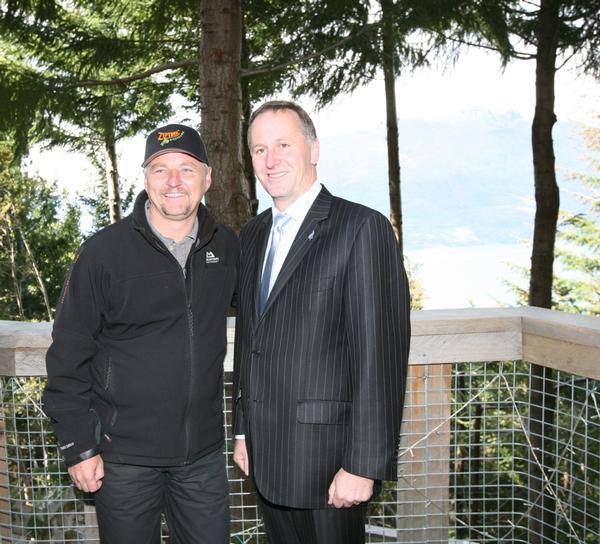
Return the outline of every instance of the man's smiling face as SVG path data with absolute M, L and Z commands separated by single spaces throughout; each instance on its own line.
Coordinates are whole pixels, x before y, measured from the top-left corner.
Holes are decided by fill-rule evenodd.
M 150 212 L 152 217 L 160 223 L 183 221 L 197 214 L 198 207 L 211 182 L 211 168 L 187 154 L 179 152 L 169 152 L 158 156 L 145 167 L 145 188 L 151 204 Z
M 249 141 L 254 171 L 264 188 L 272 198 L 277 208 L 282 212 L 311 186 L 316 178 L 316 165 L 319 155 L 319 140 L 309 141 L 303 130 L 300 119 L 294 111 L 284 109 L 275 111 L 271 110 L 264 111 L 254 119 L 250 127 Z

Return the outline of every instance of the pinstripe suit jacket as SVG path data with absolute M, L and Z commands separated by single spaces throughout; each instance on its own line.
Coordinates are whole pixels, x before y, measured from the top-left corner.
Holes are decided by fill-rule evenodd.
M 366 207 L 334 197 L 323 187 L 303 222 L 273 287 L 262 317 L 258 316 L 260 277 L 272 220 L 270 209 L 250 221 L 241 232 L 240 296 L 236 330 L 234 388 L 235 394 L 234 431 L 246 435 L 252 475 L 260 494 L 273 503 L 298 508 L 321 508 L 327 506 L 328 488 L 338 469 L 375 479 L 396 479 L 397 450 L 406 378 L 410 331 L 408 286 L 399 250 L 388 220 L 379 213 Z

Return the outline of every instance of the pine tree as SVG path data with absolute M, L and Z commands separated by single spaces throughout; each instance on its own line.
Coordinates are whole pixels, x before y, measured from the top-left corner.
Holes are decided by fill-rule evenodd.
M 590 192 L 580 196 L 589 206 L 589 213 L 569 214 L 563 213 L 563 219 L 559 226 L 558 235 L 557 260 L 561 267 L 561 272 L 555 275 L 553 289 L 553 306 L 558 310 L 587 314 L 600 315 L 600 159 L 597 155 L 600 151 L 600 127 L 586 127 L 584 134 L 587 147 L 592 154 L 589 160 L 595 174 L 578 174 L 574 177 L 580 180 Z M 596 118 L 600 120 L 600 115 Z
M 173 92 L 173 82 L 167 78 L 157 81 L 149 77 L 143 80 L 126 83 L 120 77 L 123 73 L 144 71 L 172 53 L 178 40 L 158 39 L 144 22 L 147 12 L 142 1 L 133 2 L 111 1 L 64 2 L 50 0 L 16 3 L 0 3 L 0 129 L 13 138 L 15 162 L 26 154 L 33 143 L 40 143 L 47 147 L 59 145 L 88 154 L 106 182 L 111 223 L 119 219 L 121 210 L 116 144 L 120 139 L 150 130 L 172 113 L 169 99 Z
M 10 165 L 12 159 L 11 144 L 0 140 L 0 320 L 52 320 L 55 303 L 58 299 L 66 273 L 81 240 L 78 225 L 80 211 L 72 204 L 63 204 L 64 196 L 59 194 L 55 187 L 42 179 L 29 176 L 20 171 L 19 167 Z

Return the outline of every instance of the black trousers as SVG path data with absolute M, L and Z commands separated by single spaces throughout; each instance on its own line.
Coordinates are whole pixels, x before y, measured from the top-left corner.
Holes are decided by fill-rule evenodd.
M 349 508 L 298 509 L 281 506 L 271 503 L 257 493 L 265 527 L 270 544 L 365 544 L 365 527 L 367 503 Z
M 150 467 L 104 462 L 105 474 L 101 488 L 94 494 L 101 542 L 105 544 L 160 544 L 160 526 L 161 512 L 165 513 L 169 530 L 170 542 L 174 544 L 229 544 L 229 494 L 224 453 L 219 450 L 187 466 L 169 467 Z

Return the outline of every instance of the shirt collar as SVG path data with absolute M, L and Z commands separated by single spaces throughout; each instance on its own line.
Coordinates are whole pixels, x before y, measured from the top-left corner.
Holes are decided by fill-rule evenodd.
M 284 213 L 288 215 L 293 219 L 299 223 L 302 223 L 321 190 L 321 184 L 315 181 L 308 190 L 303 193 L 300 197 L 291 204 L 282 212 L 277 209 L 273 203 L 272 208 L 272 212 L 273 218 L 277 213 Z

